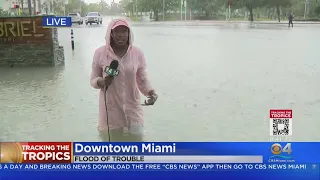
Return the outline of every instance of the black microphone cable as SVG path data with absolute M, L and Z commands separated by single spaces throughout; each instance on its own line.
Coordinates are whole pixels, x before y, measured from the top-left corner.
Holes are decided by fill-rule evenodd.
M 117 60 L 113 60 L 110 64 L 110 66 L 107 66 L 105 70 L 106 73 L 113 78 L 113 77 L 118 75 L 119 72 L 117 70 L 118 66 L 118 62 Z M 104 98 L 106 114 L 107 125 L 108 135 L 108 139 L 110 143 L 111 141 L 110 133 L 109 120 L 108 114 L 107 99 L 106 95 L 108 87 L 109 86 L 105 86 L 104 89 Z
M 108 141 L 111 142 L 110 133 L 109 123 L 108 114 L 108 110 L 106 98 L 106 94 L 108 87 L 109 86 L 105 86 L 104 89 L 104 100 L 105 104 L 106 116 L 107 123 L 108 137 Z

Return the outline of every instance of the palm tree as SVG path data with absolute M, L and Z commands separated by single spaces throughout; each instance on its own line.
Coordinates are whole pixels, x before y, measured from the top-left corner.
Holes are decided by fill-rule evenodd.
M 41 13 L 41 0 L 37 0 L 38 8 L 39 13 Z
M 21 8 L 23 11 L 23 8 L 24 0 L 19 1 L 21 2 Z
M 28 7 L 29 15 L 32 15 L 32 9 L 31 4 L 32 4 L 31 0 L 27 0 L 28 2 Z

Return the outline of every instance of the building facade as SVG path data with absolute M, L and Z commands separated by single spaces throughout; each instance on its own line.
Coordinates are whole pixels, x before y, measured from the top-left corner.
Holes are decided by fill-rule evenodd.
M 7 0 L 0 0 L 0 8 L 4 11 L 8 11 L 10 8 L 10 2 Z
M 16 14 L 18 11 L 19 10 L 15 8 L 15 5 L 19 5 L 21 11 L 25 13 L 28 13 L 29 11 L 28 4 L 28 0 L 0 0 L 0 8 L 5 11 L 8 11 L 14 14 Z M 50 3 L 52 3 L 52 1 L 50 0 L 31 0 L 31 4 L 32 14 L 47 13 L 51 13 L 50 8 Z

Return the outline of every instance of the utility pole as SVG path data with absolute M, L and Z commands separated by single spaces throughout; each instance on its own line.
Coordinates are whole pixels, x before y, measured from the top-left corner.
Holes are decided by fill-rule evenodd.
M 304 17 L 305 20 L 306 18 L 306 14 L 307 4 L 307 0 L 305 2 L 305 4 Z
M 55 9 L 54 9 L 54 1 L 53 0 L 51 0 L 51 13 L 55 14 Z M 41 11 L 40 8 L 39 8 L 39 12 Z M 40 6 L 39 7 L 40 7 Z
M 36 15 L 36 2 L 37 1 L 33 0 L 33 14 Z
M 101 2 L 101 10 L 103 14 L 104 12 L 104 5 L 103 0 L 101 0 L 100 4 Z M 80 12 L 81 10 L 81 0 L 80 1 Z
M 229 4 L 228 8 L 229 12 L 228 10 L 229 17 L 228 15 L 228 20 L 230 20 L 231 16 L 231 4 Z
M 182 20 L 182 10 L 183 0 L 181 0 L 181 7 L 180 11 L 181 17 L 181 22 Z
M 22 10 L 23 12 L 24 5 L 23 7 L 24 3 L 23 0 L 20 0 L 21 6 L 20 7 Z
M 232 0 L 229 0 L 228 3 L 228 18 L 227 18 L 230 22 L 231 16 L 231 10 Z
M 304 15 L 304 19 L 306 19 L 308 13 L 309 7 L 310 0 L 309 2 L 309 0 L 305 0 L 305 8 Z
M 81 2 L 83 1 L 80 0 L 80 2 L 79 9 L 80 7 L 79 12 L 80 16 L 82 17 L 81 11 L 82 13 L 81 8 Z
M 185 22 L 187 19 L 187 0 L 184 1 L 185 13 Z
M 135 17 L 135 10 L 136 12 L 135 7 L 135 3 L 134 1 L 133 8 L 133 15 L 131 16 Z
M 64 0 L 64 16 L 66 16 L 66 5 L 68 4 L 68 0 Z
M 165 0 L 163 0 L 163 22 L 164 20 L 165 8 Z

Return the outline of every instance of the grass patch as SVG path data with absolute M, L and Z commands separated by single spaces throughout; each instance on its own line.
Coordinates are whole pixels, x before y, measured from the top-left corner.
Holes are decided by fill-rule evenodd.
M 127 18 L 130 18 L 131 21 L 138 22 L 136 21 L 141 21 L 139 17 L 133 16 Z

